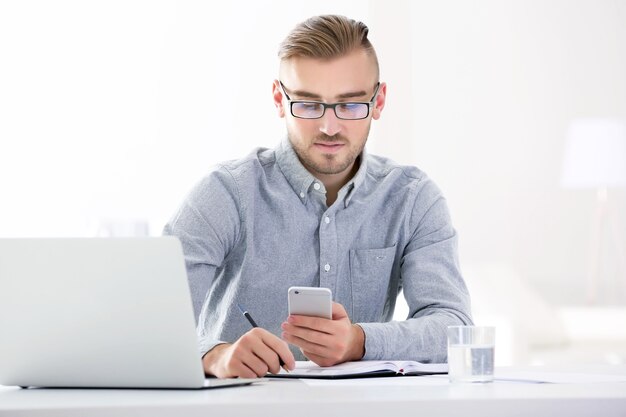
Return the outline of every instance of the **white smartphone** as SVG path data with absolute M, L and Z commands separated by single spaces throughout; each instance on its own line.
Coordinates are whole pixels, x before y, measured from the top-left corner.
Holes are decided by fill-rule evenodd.
M 288 306 L 289 314 L 320 317 L 330 319 L 332 318 L 332 294 L 331 290 L 327 288 L 311 287 L 290 287 L 288 290 Z

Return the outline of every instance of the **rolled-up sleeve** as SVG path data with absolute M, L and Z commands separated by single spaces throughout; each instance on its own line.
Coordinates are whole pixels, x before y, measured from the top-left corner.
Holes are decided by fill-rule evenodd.
M 403 293 L 409 307 L 409 316 L 407 320 L 384 323 L 358 323 L 363 329 L 366 337 L 364 358 L 369 360 L 380 359 L 416 360 L 423 362 L 446 362 L 447 356 L 446 327 L 452 325 L 472 325 L 469 295 L 460 271 L 458 256 L 458 243 L 457 234 L 452 225 L 446 201 L 433 183 L 429 181 L 415 195 L 416 202 L 406 224 L 411 235 L 402 255 L 400 270 Z
M 207 334 L 204 323 L 199 319 L 212 283 L 218 270 L 239 239 L 241 223 L 237 187 L 226 168 L 217 168 L 196 185 L 185 199 L 179 210 L 164 227 L 163 234 L 178 237 L 182 244 L 194 313 L 198 326 L 199 348 L 201 355 L 223 341 L 211 339 Z

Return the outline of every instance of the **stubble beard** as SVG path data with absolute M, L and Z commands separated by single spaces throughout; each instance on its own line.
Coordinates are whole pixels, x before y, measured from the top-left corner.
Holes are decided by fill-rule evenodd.
M 288 129 L 288 137 L 290 142 L 302 164 L 313 174 L 332 175 L 341 173 L 350 168 L 361 154 L 365 146 L 369 132 L 369 127 L 365 139 L 357 148 L 350 147 L 350 143 L 346 138 L 341 135 L 330 136 L 323 134 L 318 135 L 314 140 L 306 143 L 293 135 Z M 329 142 L 335 142 L 344 143 L 348 149 L 348 153 L 343 159 L 340 155 L 334 154 L 322 154 L 324 161 L 320 163 L 319 160 L 315 160 L 311 154 L 310 148 L 312 148 L 314 142 L 319 141 Z

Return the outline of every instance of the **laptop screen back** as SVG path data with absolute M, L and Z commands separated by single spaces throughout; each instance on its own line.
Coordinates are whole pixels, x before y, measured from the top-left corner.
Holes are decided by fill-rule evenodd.
M 86 387 L 143 387 L 186 388 L 202 386 L 204 379 L 197 343 L 193 313 L 180 241 L 172 237 L 147 238 L 0 239 L 0 379 L 2 385 Z

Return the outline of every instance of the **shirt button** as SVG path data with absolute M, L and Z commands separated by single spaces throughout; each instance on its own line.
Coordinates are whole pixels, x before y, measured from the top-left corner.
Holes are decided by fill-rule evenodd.
M 305 195 L 302 191 L 300 194 L 301 199 L 302 198 L 306 197 L 305 196 Z
M 326 264 L 324 267 L 324 269 L 326 272 L 330 271 L 330 267 L 331 268 L 329 264 Z
M 314 187 L 315 190 L 319 190 L 321 187 L 319 183 L 314 183 L 313 187 Z
M 327 215 L 324 219 L 325 223 L 328 224 L 330 223 L 330 219 Z

